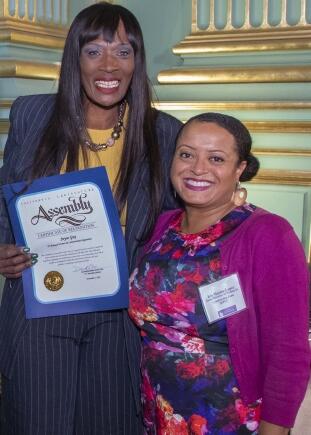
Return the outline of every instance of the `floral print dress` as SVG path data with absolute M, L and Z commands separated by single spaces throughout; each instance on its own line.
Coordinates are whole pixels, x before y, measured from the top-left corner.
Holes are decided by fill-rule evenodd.
M 246 205 L 235 209 L 214 225 L 197 234 L 185 234 L 180 231 L 182 212 L 174 218 L 159 241 L 155 242 L 145 255 L 131 276 L 130 303 L 130 315 L 140 329 L 142 338 L 142 397 L 144 422 L 146 434 L 172 435 L 194 434 L 230 435 L 237 434 L 256 434 L 259 426 L 260 410 L 260 398 L 255 404 L 242 404 L 237 383 L 230 360 L 225 318 L 208 325 L 197 287 L 221 279 L 221 268 L 219 246 L 226 237 L 253 212 L 254 206 Z

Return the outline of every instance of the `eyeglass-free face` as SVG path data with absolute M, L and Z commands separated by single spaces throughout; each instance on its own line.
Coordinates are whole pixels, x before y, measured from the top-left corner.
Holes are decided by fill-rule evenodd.
M 171 180 L 175 190 L 188 208 L 198 208 L 202 211 L 221 216 L 223 212 L 232 208 L 232 196 L 240 176 L 246 165 L 245 161 L 238 163 L 238 154 L 233 135 L 223 128 L 214 123 L 194 121 L 185 127 L 180 136 L 177 145 L 172 164 L 171 173 Z
M 85 107 L 89 118 L 90 112 L 95 116 L 97 111 L 101 112 L 101 108 L 113 108 L 119 104 L 125 96 L 130 85 L 135 66 L 133 49 L 129 42 L 123 23 L 120 21 L 112 42 L 106 41 L 102 38 L 98 38 L 84 45 L 81 50 L 80 58 L 81 80 L 85 98 Z

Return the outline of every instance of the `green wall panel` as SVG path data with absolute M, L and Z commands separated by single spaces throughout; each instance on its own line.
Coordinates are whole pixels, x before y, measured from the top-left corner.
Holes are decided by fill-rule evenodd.
M 248 200 L 253 203 L 270 211 L 284 217 L 290 222 L 299 238 L 304 244 L 306 255 L 309 255 L 310 245 L 310 216 L 311 196 L 310 187 L 293 186 L 258 185 L 249 183 L 244 183 L 248 191 Z
M 57 81 L 53 80 L 39 80 L 31 79 L 9 78 L 0 78 L 0 94 L 2 99 L 14 99 L 21 95 L 25 95 L 43 93 L 52 93 L 56 92 L 57 88 Z
M 180 58 L 172 54 L 172 47 L 190 33 L 191 29 L 191 0 L 121 0 L 113 2 L 124 6 L 130 10 L 135 15 L 139 22 L 143 32 L 146 49 L 149 77 L 153 83 L 157 83 L 157 74 L 164 69 L 181 64 Z
M 273 135 L 270 133 L 253 133 L 254 142 L 256 142 L 256 146 L 265 147 L 271 148 L 271 144 L 276 147 L 283 148 L 289 148 L 293 149 L 297 148 L 299 149 L 303 148 L 311 150 L 311 133 L 273 133 Z
M 184 67 L 188 67 L 200 65 L 201 66 L 220 67 L 224 67 L 255 66 L 266 66 L 275 65 L 279 66 L 291 64 L 300 65 L 311 65 L 310 51 L 302 51 L 298 53 L 294 51 L 277 51 L 272 53 L 255 52 L 245 53 L 221 53 L 213 54 L 209 53 L 208 56 L 201 54 L 194 56 L 190 54 L 183 54 Z
M 174 100 L 180 101 L 184 100 L 197 101 L 256 101 L 260 102 L 265 101 L 310 101 L 311 89 L 311 81 L 304 83 L 246 83 L 226 84 L 222 83 L 216 84 L 178 84 L 154 85 L 155 94 L 159 100 L 167 101 Z M 283 116 L 281 113 L 276 111 L 274 117 Z
M 287 170 L 285 171 L 291 170 L 295 171 L 293 170 L 309 171 L 311 166 L 311 156 L 309 157 L 282 156 L 260 156 L 259 159 L 261 164 L 261 168 L 266 169 L 274 169 Z

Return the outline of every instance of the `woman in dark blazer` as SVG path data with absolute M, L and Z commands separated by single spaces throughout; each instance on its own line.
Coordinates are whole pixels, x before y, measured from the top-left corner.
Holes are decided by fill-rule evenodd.
M 19 98 L 13 103 L 10 115 L 10 130 L 4 154 L 4 164 L 0 171 L 0 185 L 80 169 L 94 165 L 94 155 L 104 155 L 106 149 L 113 153 L 120 152 L 118 168 L 112 168 L 112 188 L 120 216 L 126 215 L 126 228 L 125 235 L 129 266 L 132 271 L 140 241 L 147 238 L 160 211 L 174 206 L 168 187 L 168 171 L 180 122 L 170 116 L 152 109 L 141 30 L 135 17 L 123 7 L 103 2 L 87 7 L 77 15 L 69 31 L 64 51 L 57 95 L 37 95 Z M 0 315 L 0 371 L 2 375 L 2 408 L 1 433 L 33 435 L 108 434 L 138 434 L 142 432 L 140 413 L 139 374 L 140 340 L 136 330 L 129 320 L 125 310 L 59 316 L 27 320 L 25 314 L 21 274 L 23 270 L 36 262 L 36 256 L 25 252 L 15 244 L 2 193 L 0 188 L 0 273 L 6 277 Z M 92 130 L 105 131 L 109 137 L 102 143 L 93 143 Z

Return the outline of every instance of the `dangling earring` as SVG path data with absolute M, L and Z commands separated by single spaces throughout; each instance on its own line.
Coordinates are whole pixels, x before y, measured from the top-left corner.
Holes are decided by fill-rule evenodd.
M 241 187 L 241 184 L 238 180 L 236 187 L 236 189 L 233 194 L 233 203 L 234 203 L 236 207 L 242 206 L 246 202 L 247 196 L 247 192 L 246 188 Z

